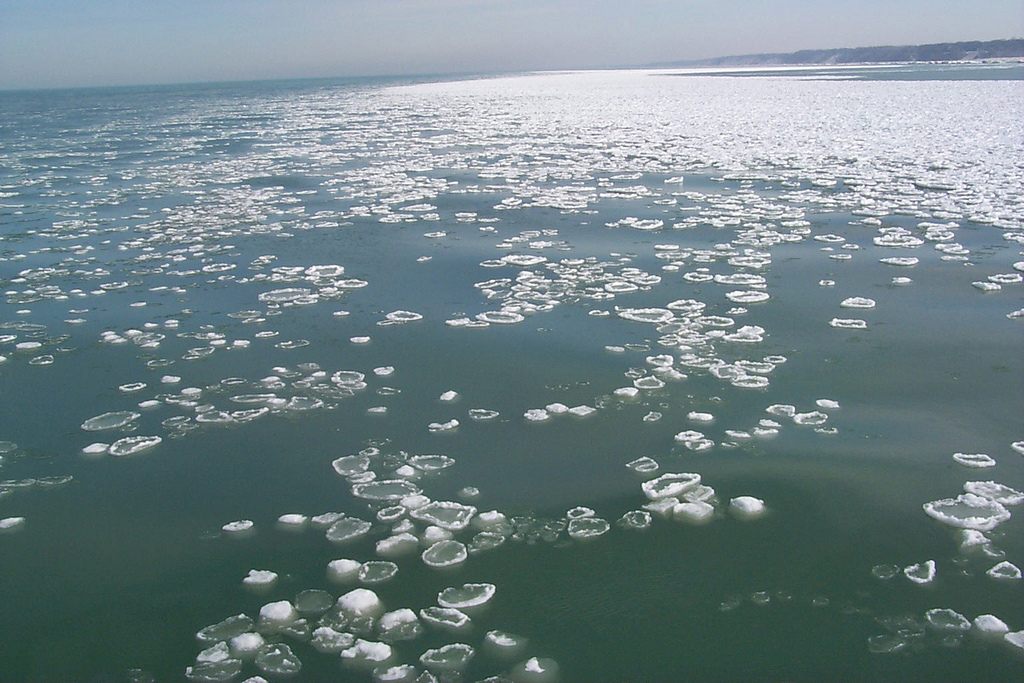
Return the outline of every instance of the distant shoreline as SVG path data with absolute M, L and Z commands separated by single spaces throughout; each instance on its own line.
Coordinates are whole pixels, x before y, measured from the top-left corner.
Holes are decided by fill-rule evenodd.
M 918 45 L 884 46 L 803 50 L 785 53 L 765 53 L 723 56 L 713 58 L 652 63 L 644 66 L 650 68 L 669 68 L 711 66 L 748 67 L 761 66 L 843 66 L 906 63 L 956 64 L 989 63 L 1014 63 L 1024 61 L 1024 39 L 1013 38 L 1000 40 L 948 42 Z

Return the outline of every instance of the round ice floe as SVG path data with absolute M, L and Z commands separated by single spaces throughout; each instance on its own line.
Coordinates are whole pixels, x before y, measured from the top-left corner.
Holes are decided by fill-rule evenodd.
M 829 399 L 819 399 L 815 402 L 818 407 L 823 409 L 830 410 L 839 409 L 840 405 L 838 401 L 833 400 Z
M 421 541 L 424 546 L 428 547 L 440 541 L 452 539 L 454 535 L 451 531 L 434 525 L 430 525 L 425 528 L 421 535 Z
M 416 614 L 408 608 L 404 608 L 383 614 L 377 622 L 381 639 L 391 642 L 401 640 L 411 640 L 420 636 L 423 631 Z
M 0 519 L 0 533 L 12 533 L 25 527 L 25 517 L 18 517 L 9 517 Z
M 867 329 L 867 322 L 860 319 L 851 319 L 833 318 L 829 324 L 833 327 L 837 328 L 858 329 Z
M 471 646 L 461 643 L 454 643 L 434 649 L 429 649 L 421 655 L 419 661 L 429 670 L 435 672 L 452 672 L 461 671 L 467 667 L 475 652 Z
M 243 578 L 242 582 L 245 587 L 258 591 L 269 590 L 276 582 L 278 578 L 278 574 L 272 571 L 252 569 L 248 572 L 247 576 Z
M 1024 493 L 994 481 L 969 481 L 964 483 L 964 492 L 977 495 L 993 500 L 1005 506 L 1012 506 L 1024 503 Z
M 444 631 L 457 632 L 467 629 L 471 624 L 470 617 L 463 612 L 454 608 L 432 607 L 421 609 L 420 616 L 424 622 L 433 627 Z
M 975 618 L 972 623 L 975 632 L 982 636 L 992 637 L 995 636 L 1001 636 L 1009 631 L 1008 625 L 996 616 L 989 614 L 983 614 Z
M 607 533 L 610 529 L 610 525 L 606 520 L 595 517 L 580 518 L 572 519 L 568 522 L 567 532 L 570 537 L 579 540 L 590 539 Z
M 280 528 L 290 530 L 299 530 L 306 527 L 308 525 L 309 519 L 306 515 L 294 513 L 290 513 L 279 516 L 277 522 Z
M 221 642 L 198 653 L 194 666 L 186 668 L 186 678 L 192 681 L 210 682 L 217 681 L 228 681 L 240 674 L 242 667 L 242 661 L 231 656 L 227 643 Z
M 1008 561 L 1002 561 L 989 569 L 986 573 L 989 577 L 999 580 L 1005 580 L 1012 581 L 1022 579 L 1022 574 L 1021 569 Z
M 389 580 L 395 576 L 398 571 L 398 567 L 395 563 L 388 561 L 369 561 L 362 564 L 358 572 L 358 578 L 360 582 L 369 585 L 381 583 Z
M 466 528 L 477 511 L 475 507 L 454 502 L 446 501 L 435 501 L 418 508 L 409 513 L 413 519 L 452 531 L 460 531 Z
M 121 428 L 130 424 L 142 416 L 139 413 L 130 411 L 117 411 L 113 412 L 109 412 L 90 418 L 82 423 L 81 428 L 86 431 L 101 431 Z
M 467 583 L 460 586 L 447 588 L 438 593 L 437 602 L 441 607 L 452 608 L 471 614 L 472 610 L 480 608 L 489 603 L 495 594 L 496 588 L 494 584 L 486 583 Z
M 433 432 L 451 432 L 457 429 L 460 423 L 457 419 L 452 419 L 442 423 L 430 423 L 428 426 L 428 431 Z
M 531 658 L 514 667 L 510 673 L 511 680 L 515 683 L 554 683 L 559 680 L 559 666 L 553 659 L 532 657 Z
M 934 630 L 945 632 L 962 632 L 971 629 L 971 622 L 961 614 L 950 609 L 943 609 L 937 608 L 928 610 L 925 614 L 925 620 L 928 627 Z
M 687 502 L 674 505 L 672 509 L 672 516 L 676 520 L 692 524 L 702 524 L 710 521 L 714 514 L 714 507 L 706 502 L 699 501 L 697 502 Z
M 848 308 L 870 309 L 875 307 L 876 303 L 873 299 L 862 297 L 850 297 L 843 300 L 840 304 L 841 307 Z
M 246 632 L 233 637 L 228 642 L 231 655 L 239 659 L 246 660 L 254 658 L 265 642 L 263 636 L 258 633 L 250 632 Z
M 936 564 L 934 560 L 930 560 L 923 562 L 907 566 L 902 570 L 907 579 L 917 584 L 927 584 L 933 581 L 936 575 Z
M 379 666 L 373 669 L 372 673 L 373 677 L 373 683 L 424 683 L 423 679 L 417 677 L 417 671 L 416 666 L 405 664 L 404 665 L 384 666 Z
M 196 639 L 202 644 L 210 644 L 228 640 L 233 637 L 249 631 L 253 628 L 254 622 L 250 617 L 244 614 L 240 614 L 226 618 L 221 622 L 205 627 L 196 633 Z
M 352 583 L 357 580 L 359 570 L 362 566 L 360 562 L 350 559 L 337 559 L 329 562 L 327 569 L 327 578 L 332 582 L 338 584 Z
M 649 457 L 643 456 L 632 461 L 626 464 L 626 467 L 636 472 L 643 474 L 647 474 L 655 472 L 659 469 L 659 464 L 653 459 Z
M 410 533 L 398 533 L 377 542 L 376 547 L 376 552 L 380 557 L 397 558 L 410 554 L 416 550 L 419 546 L 419 539 Z
M 297 611 L 303 615 L 312 616 L 317 616 L 324 613 L 333 605 L 334 601 L 333 596 L 329 593 L 322 590 L 310 589 L 301 591 L 296 595 L 294 603 Z
M 423 318 L 422 314 L 410 311 L 397 310 L 386 314 L 385 318 L 389 321 L 399 323 L 406 323 L 420 320 Z
M 739 290 L 726 292 L 726 296 L 731 302 L 747 304 L 760 303 L 768 300 L 771 296 L 766 292 L 755 290 Z
M 328 528 L 326 534 L 326 539 L 334 543 L 346 543 L 360 538 L 369 532 L 372 527 L 371 523 L 361 519 L 352 517 L 347 517 L 337 521 Z
M 339 597 L 336 604 L 338 610 L 350 618 L 371 617 L 375 618 L 384 613 L 384 606 L 375 592 L 364 588 L 356 588 Z
M 479 321 L 491 324 L 513 324 L 521 322 L 526 318 L 522 314 L 511 311 L 489 311 L 478 314 L 474 317 Z
M 527 639 L 520 636 L 502 631 L 492 630 L 485 635 L 482 647 L 485 652 L 496 658 L 508 660 L 520 656 L 528 643 Z
M 530 422 L 540 422 L 548 420 L 550 417 L 550 413 L 544 409 L 529 409 L 524 414 L 525 419 Z
M 159 436 L 133 436 L 120 439 L 112 443 L 109 449 L 110 455 L 120 457 L 133 455 L 150 449 L 160 444 L 163 439 Z
M 467 559 L 468 553 L 465 545 L 457 541 L 451 540 L 442 540 L 433 544 L 422 553 L 421 557 L 423 562 L 431 567 L 440 568 L 454 566 L 463 562 Z
M 306 299 L 314 295 L 313 290 L 306 288 L 285 288 L 259 293 L 258 298 L 261 302 L 278 304 L 291 303 L 300 300 Z
M 345 632 L 340 632 L 328 626 L 321 626 L 313 631 L 310 643 L 318 652 L 336 654 L 353 645 L 355 639 L 353 635 Z
M 926 514 L 943 523 L 951 526 L 988 532 L 1011 517 L 1010 512 L 1001 504 L 993 500 L 969 493 L 965 493 L 955 498 L 942 499 L 924 504 L 923 508 Z
M 245 534 L 252 531 L 254 528 L 254 522 L 251 520 L 238 520 L 227 523 L 222 526 L 222 532 L 229 534 Z
M 705 423 L 712 423 L 714 420 L 714 416 L 710 413 L 692 411 L 687 414 L 687 419 L 694 422 Z
M 828 415 L 819 411 L 812 411 L 805 413 L 797 413 L 792 416 L 793 422 L 796 424 L 806 426 L 816 426 L 824 424 L 828 419 Z
M 976 454 L 954 453 L 952 457 L 958 463 L 964 466 L 974 468 L 984 468 L 996 466 L 996 460 L 985 454 Z
M 373 668 L 388 663 L 393 657 L 393 651 L 391 646 L 386 643 L 368 641 L 358 638 L 352 646 L 340 652 L 340 657 L 345 665 L 357 668 Z
M 987 548 L 992 542 L 983 532 L 972 529 L 960 529 L 960 550 L 969 552 Z
M 701 475 L 693 473 L 668 473 L 650 481 L 644 482 L 641 486 L 644 493 L 648 499 L 653 500 L 681 495 L 686 491 L 700 484 Z
M 739 496 L 730 500 L 729 508 L 735 516 L 741 519 L 753 519 L 762 516 L 765 512 L 765 504 L 763 500 L 749 496 Z
M 673 319 L 675 314 L 671 310 L 659 308 L 627 308 L 618 310 L 618 316 L 623 319 L 638 322 L 657 324 L 667 322 Z
M 290 601 L 283 600 L 265 604 L 260 609 L 258 622 L 261 628 L 280 628 L 294 622 L 299 618 L 299 614 Z
M 409 458 L 408 463 L 419 470 L 426 472 L 433 472 L 445 469 L 455 464 L 455 460 L 445 455 L 417 455 Z
M 355 497 L 376 501 L 397 501 L 407 496 L 420 493 L 420 489 L 414 484 L 406 480 L 394 479 L 392 480 L 378 480 L 366 483 L 352 485 L 352 492 Z

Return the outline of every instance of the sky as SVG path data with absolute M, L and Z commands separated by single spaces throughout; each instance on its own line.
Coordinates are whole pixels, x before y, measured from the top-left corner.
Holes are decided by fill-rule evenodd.
M 801 49 L 995 39 L 1024 36 L 1023 0 L 88 0 L 0 0 L 0 89 L 340 76 L 469 73 L 617 66 L 748 53 L 793 51 Z

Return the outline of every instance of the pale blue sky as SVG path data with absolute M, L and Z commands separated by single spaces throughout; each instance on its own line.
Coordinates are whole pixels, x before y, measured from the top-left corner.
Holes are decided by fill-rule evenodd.
M 0 88 L 181 82 L 290 77 L 473 72 L 622 65 L 733 54 L 818 48 L 1002 38 L 1024 35 L 1024 1 L 1015 0 L 175 0 L 0 0 Z

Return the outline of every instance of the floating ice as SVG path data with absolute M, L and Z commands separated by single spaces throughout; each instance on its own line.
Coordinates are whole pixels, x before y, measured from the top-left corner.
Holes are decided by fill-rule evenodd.
M 937 608 L 928 610 L 925 614 L 925 620 L 928 627 L 938 631 L 949 632 L 962 632 L 971 629 L 971 622 L 964 616 L 950 609 L 941 609 Z
M 337 559 L 328 563 L 327 572 L 327 576 L 330 581 L 338 584 L 351 583 L 356 580 L 360 569 L 362 565 L 357 561 L 349 559 Z
M 352 517 L 347 517 L 337 521 L 328 528 L 326 534 L 327 540 L 333 543 L 346 543 L 360 538 L 368 533 L 372 527 L 371 523 L 361 519 Z
M 438 568 L 443 568 L 453 566 L 461 563 L 465 561 L 468 555 L 467 550 L 465 545 L 457 541 L 451 540 L 441 540 L 433 544 L 422 553 L 421 557 L 423 562 L 431 567 Z
M 653 500 L 678 496 L 700 484 L 701 475 L 693 473 L 668 473 L 642 484 L 642 490 L 648 499 Z
M 222 531 L 228 534 L 243 534 L 250 532 L 254 529 L 254 522 L 250 520 L 239 520 L 224 524 L 222 527 Z
M 381 639 L 391 642 L 402 640 L 412 640 L 422 635 L 422 628 L 416 615 L 413 611 L 408 608 L 404 608 L 383 614 L 377 622 Z
M 463 643 L 453 643 L 439 648 L 426 650 L 418 659 L 428 670 L 436 672 L 452 672 L 461 671 L 467 667 L 475 652 L 473 648 Z
M 553 659 L 532 657 L 513 668 L 510 673 L 511 680 L 515 683 L 556 683 L 559 679 L 559 666 Z
M 927 561 L 905 567 L 903 570 L 904 575 L 912 582 L 918 584 L 926 584 L 932 582 L 936 575 L 936 564 L 934 560 L 927 560 Z
M 685 502 L 674 505 L 672 509 L 672 516 L 676 520 L 693 524 L 702 524 L 710 520 L 714 514 L 714 507 L 706 502 L 700 501 L 695 502 Z
M 626 467 L 639 473 L 643 474 L 647 474 L 655 472 L 659 469 L 659 465 L 656 461 L 649 457 L 643 456 L 632 461 L 626 464 Z
M 105 430 L 118 429 L 127 426 L 142 416 L 138 412 L 124 411 L 117 411 L 105 413 L 91 418 L 82 423 L 81 428 L 86 431 L 101 431 Z
M 396 501 L 408 496 L 417 494 L 421 491 L 417 486 L 407 480 L 380 480 L 353 485 L 352 492 L 355 497 L 376 501 Z
M 943 523 L 952 526 L 983 531 L 990 531 L 1003 522 L 1010 518 L 1010 513 L 1001 503 L 968 492 L 955 498 L 942 499 L 924 504 L 923 508 L 926 514 Z
M 382 557 L 397 558 L 410 554 L 419 548 L 419 539 L 415 536 L 409 533 L 399 533 L 378 541 L 376 545 L 376 553 Z
M 465 630 L 472 624 L 469 616 L 459 610 L 454 608 L 432 607 L 421 609 L 420 614 L 421 619 L 429 625 L 436 628 L 447 631 L 456 632 Z
M 740 496 L 730 500 L 729 508 L 735 516 L 741 519 L 754 519 L 762 516 L 765 512 L 765 505 L 763 500 L 749 496 Z
M 833 327 L 837 328 L 858 329 L 867 329 L 867 322 L 860 319 L 849 319 L 833 318 L 829 324 Z
M 512 659 L 521 655 L 528 643 L 526 639 L 520 636 L 502 631 L 492 630 L 485 635 L 482 647 L 486 653 L 499 659 Z
M 248 572 L 247 576 L 243 578 L 242 582 L 245 587 L 257 590 L 268 590 L 275 584 L 278 578 L 277 573 L 267 570 L 261 570 L 253 569 Z
M 355 639 L 352 634 L 337 631 L 329 626 L 322 626 L 315 629 L 312 634 L 312 638 L 310 642 L 313 648 L 320 652 L 336 654 L 353 645 Z
M 986 573 L 990 577 L 999 580 L 1020 580 L 1022 577 L 1021 569 L 1015 565 L 1007 561 L 1002 561 L 990 568 Z
M 272 675 L 289 676 L 298 673 L 301 669 L 301 662 L 294 654 L 288 645 L 281 643 L 265 644 L 257 654 L 255 660 L 256 666 L 264 673 Z
M 469 613 L 489 603 L 496 591 L 494 584 L 484 583 L 466 583 L 459 587 L 449 587 L 438 593 L 437 602 L 441 607 L 457 609 L 463 612 Z
M 290 601 L 283 600 L 264 604 L 259 611 L 259 623 L 262 628 L 266 628 L 271 630 L 278 629 L 294 622 L 299 618 L 299 614 Z
M 227 640 L 251 630 L 255 624 L 251 618 L 244 614 L 239 614 L 227 618 L 215 624 L 205 627 L 195 634 L 197 639 L 201 644 L 212 644 Z
M 325 591 L 313 589 L 309 589 L 300 592 L 296 595 L 294 603 L 297 611 L 304 615 L 313 616 L 319 615 L 327 611 L 333 605 L 334 600 L 331 594 Z
M 25 517 L 8 517 L 6 518 L 0 519 L 0 533 L 12 533 L 25 527 Z
M 344 614 L 350 618 L 371 617 L 375 618 L 384 613 L 384 606 L 375 592 L 364 588 L 356 588 L 339 597 L 336 603 L 337 608 Z
M 232 637 L 228 642 L 230 650 L 232 656 L 244 660 L 253 659 L 259 650 L 265 643 L 264 638 L 260 634 L 252 632 L 247 632 Z
M 435 501 L 420 507 L 410 512 L 410 517 L 417 520 L 452 531 L 460 531 L 466 527 L 477 512 L 475 507 L 447 501 Z
M 1009 628 L 1005 622 L 991 614 L 984 614 L 976 617 L 972 623 L 974 629 L 978 634 L 989 637 L 996 636 L 1001 636 L 1009 631 Z
M 353 646 L 340 652 L 340 656 L 345 665 L 361 668 L 371 668 L 383 665 L 390 661 L 394 655 L 391 646 L 386 643 L 367 641 L 363 639 L 357 639 Z
M 862 297 L 850 297 L 843 300 L 840 304 L 841 307 L 847 308 L 870 309 L 875 307 L 876 303 L 873 299 Z
M 606 520 L 595 517 L 580 518 L 572 519 L 568 522 L 567 532 L 570 537 L 579 540 L 583 540 L 600 536 L 606 533 L 610 530 L 610 525 Z
M 999 483 L 992 481 L 969 481 L 964 483 L 964 489 L 966 493 L 970 493 L 991 499 L 1005 506 L 1012 506 L 1024 503 L 1024 493 Z
M 964 466 L 974 468 L 984 468 L 996 466 L 996 460 L 985 454 L 976 454 L 954 453 L 952 457 L 958 463 Z
M 120 439 L 112 443 L 108 451 L 112 456 L 120 457 L 133 455 L 150 449 L 160 444 L 163 439 L 159 436 L 133 436 Z
M 398 571 L 398 567 L 395 563 L 388 561 L 369 561 L 362 564 L 358 572 L 358 578 L 361 583 L 372 585 L 388 581 L 396 575 Z

